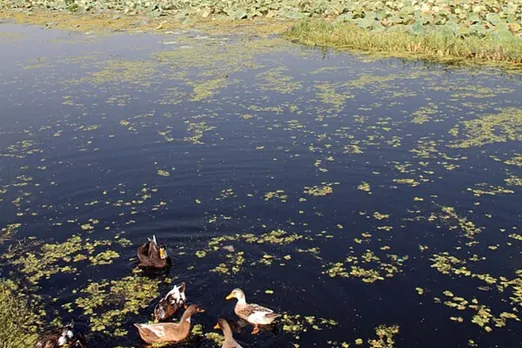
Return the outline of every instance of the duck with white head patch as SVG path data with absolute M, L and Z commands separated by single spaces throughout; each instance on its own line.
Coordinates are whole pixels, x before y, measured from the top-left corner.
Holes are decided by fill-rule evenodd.
M 74 322 L 70 321 L 72 322 L 60 328 L 55 329 L 47 332 L 40 336 L 35 344 L 35 348 L 86 348 L 87 346 L 85 338 L 83 334 L 81 333 L 74 334 L 73 330 L 74 326 Z
M 146 342 L 150 344 L 155 343 L 179 342 L 185 339 L 189 336 L 191 327 L 191 316 L 197 313 L 204 312 L 206 311 L 193 303 L 185 311 L 179 323 L 170 323 L 142 324 L 134 324 L 138 330 L 141 338 Z
M 246 302 L 246 298 L 244 293 L 240 288 L 236 288 L 225 298 L 228 300 L 235 298 L 238 300 L 235 307 L 235 313 L 241 318 L 254 325 L 254 330 L 253 328 L 252 334 L 257 334 L 259 331 L 259 325 L 268 325 L 272 323 L 275 319 L 282 315 L 276 313 L 272 310 L 262 306 L 255 304 L 250 304 Z
M 158 304 L 155 306 L 153 314 L 154 320 L 155 323 L 166 320 L 175 314 L 180 308 L 184 306 L 186 302 L 186 298 L 185 291 L 186 286 L 184 282 L 179 285 L 175 285 L 163 298 L 159 300 Z

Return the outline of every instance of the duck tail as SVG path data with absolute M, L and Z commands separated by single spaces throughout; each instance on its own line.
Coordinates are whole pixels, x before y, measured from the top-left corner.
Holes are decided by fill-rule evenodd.
M 153 240 L 154 244 L 158 245 L 157 244 L 157 243 L 155 235 L 153 235 Z
M 266 314 L 266 317 L 271 319 L 275 319 L 282 316 L 281 315 L 281 314 L 276 313 L 274 312 L 275 313 L 270 313 Z

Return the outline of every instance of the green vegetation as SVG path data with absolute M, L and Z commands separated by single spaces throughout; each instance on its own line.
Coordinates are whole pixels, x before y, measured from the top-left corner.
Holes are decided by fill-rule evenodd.
M 492 62 L 519 68 L 522 64 L 522 2 L 498 0 L 434 0 L 426 1 L 414 0 L 378 1 L 348 0 L 287 1 L 269 0 L 232 0 L 228 1 L 204 0 L 173 1 L 169 0 L 133 0 L 124 2 L 116 0 L 97 1 L 93 0 L 29 0 L 18 2 L 0 0 L 0 10 L 20 10 L 27 13 L 36 10 L 47 10 L 64 12 L 98 14 L 109 14 L 110 22 L 116 20 L 124 22 L 122 17 L 145 16 L 162 20 L 155 30 L 165 30 L 171 21 L 188 24 L 203 20 L 221 21 L 238 21 L 257 18 L 274 18 L 278 20 L 303 20 L 287 31 L 287 37 L 298 42 L 318 46 L 360 50 L 384 55 L 452 62 L 470 61 L 482 63 Z M 129 22 L 124 24 L 132 28 L 136 24 Z M 223 82 L 216 80 L 209 82 L 216 85 Z M 209 93 L 205 85 L 202 94 Z
M 325 47 L 332 47 L 342 49 L 352 49 L 374 53 L 385 56 L 392 56 L 404 58 L 423 59 L 448 62 L 459 62 L 472 61 L 478 63 L 498 63 L 515 68 L 522 66 L 522 39 L 509 33 L 499 37 L 495 32 L 484 34 L 483 36 L 475 35 L 464 36 L 458 33 L 440 30 L 436 27 L 414 34 L 408 25 L 396 30 L 389 29 L 373 30 L 366 28 L 362 28 L 353 23 L 339 22 L 330 22 L 323 20 L 307 20 L 296 25 L 285 35 L 290 39 L 304 44 Z
M 33 345 L 37 337 L 35 323 L 38 323 L 38 317 L 32 310 L 28 301 L 24 294 L 20 293 L 18 286 L 12 280 L 0 280 L 0 346 L 8 348 L 28 347 Z

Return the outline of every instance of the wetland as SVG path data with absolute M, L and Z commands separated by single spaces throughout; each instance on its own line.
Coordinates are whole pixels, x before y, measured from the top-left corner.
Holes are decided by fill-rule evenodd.
M 0 315 L 0 340 L 15 347 L 27 347 L 44 328 L 74 320 L 94 347 L 144 347 L 132 323 L 150 321 L 154 304 L 177 283 L 187 282 L 187 297 L 207 310 L 194 318 L 191 338 L 180 347 L 218 347 L 221 333 L 212 329 L 219 315 L 237 321 L 231 303 L 224 300 L 233 288 L 242 287 L 249 299 L 283 314 L 272 329 L 253 336 L 248 326 L 233 335 L 244 347 L 516 347 L 521 340 L 522 272 L 520 217 L 522 189 L 522 74 L 489 67 L 457 67 L 306 47 L 258 29 L 237 33 L 233 30 L 208 31 L 175 27 L 156 32 L 99 31 L 94 28 L 64 29 L 0 22 L 0 110 L 0 285 L 2 304 L 18 315 Z M 151 277 L 134 273 L 137 247 L 153 235 L 166 245 L 174 264 L 167 274 Z

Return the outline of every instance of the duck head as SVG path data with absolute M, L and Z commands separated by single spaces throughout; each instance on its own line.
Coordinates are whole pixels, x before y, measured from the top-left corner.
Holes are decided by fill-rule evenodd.
M 241 301 L 245 300 L 245 295 L 243 291 L 241 289 L 237 288 L 233 290 L 232 291 L 226 298 L 228 300 L 235 298 Z
M 206 310 L 202 308 L 195 304 L 188 306 L 185 304 L 186 311 L 184 312 L 190 315 L 192 315 L 196 313 L 201 313 L 206 311 Z

